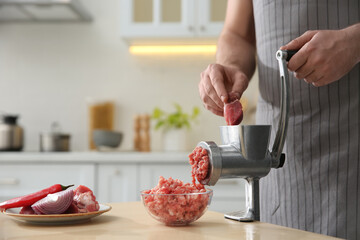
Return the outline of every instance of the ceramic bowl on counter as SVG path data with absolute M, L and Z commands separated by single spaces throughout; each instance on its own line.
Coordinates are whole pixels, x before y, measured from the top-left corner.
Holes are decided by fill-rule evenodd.
M 123 137 L 123 133 L 115 131 L 108 130 L 104 130 L 96 129 L 97 130 L 93 130 L 93 139 L 94 143 L 97 148 L 97 149 L 101 149 L 102 147 L 115 148 L 119 147 L 122 141 Z
M 187 225 L 195 221 L 201 217 L 205 213 L 209 206 L 213 195 L 213 191 L 208 188 L 206 192 L 195 193 L 175 194 L 150 194 L 144 193 L 147 191 L 141 191 L 141 200 L 147 211 L 153 218 L 169 226 L 180 226 Z

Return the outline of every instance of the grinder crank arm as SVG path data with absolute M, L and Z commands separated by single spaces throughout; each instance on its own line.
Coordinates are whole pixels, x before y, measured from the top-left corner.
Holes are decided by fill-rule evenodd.
M 297 50 L 277 50 L 276 57 L 278 61 L 281 81 L 281 91 L 280 114 L 280 118 L 276 135 L 272 149 L 271 156 L 273 160 L 273 167 L 279 168 L 283 166 L 285 160 L 285 156 L 282 152 L 285 141 L 288 123 L 289 101 L 289 76 L 287 68 L 287 61 L 289 61 L 293 55 L 297 54 Z

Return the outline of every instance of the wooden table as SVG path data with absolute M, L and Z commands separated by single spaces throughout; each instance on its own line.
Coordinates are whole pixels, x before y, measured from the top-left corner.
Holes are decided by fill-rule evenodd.
M 162 224 L 153 219 L 146 211 L 140 202 L 127 202 L 125 203 L 111 203 L 112 210 L 87 222 L 70 225 L 49 226 L 37 225 L 33 225 L 14 220 L 4 214 L 0 214 L 0 240 L 18 240 L 22 239 L 31 240 L 84 239 L 88 240 L 115 239 L 127 239 L 125 240 L 140 239 L 156 240 L 169 239 L 217 240 L 228 239 L 245 240 L 272 239 L 276 240 L 317 239 L 336 239 L 331 237 L 260 222 L 247 223 L 243 223 L 225 219 L 221 213 L 208 211 L 197 221 L 187 226 L 181 227 L 169 227 Z

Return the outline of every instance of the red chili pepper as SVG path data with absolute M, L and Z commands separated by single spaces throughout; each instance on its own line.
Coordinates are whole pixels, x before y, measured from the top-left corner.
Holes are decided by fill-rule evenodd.
M 73 185 L 65 186 L 58 184 L 56 184 L 52 186 L 34 193 L 29 194 L 24 196 L 14 198 L 1 203 L 0 204 L 0 210 L 5 210 L 11 208 L 15 208 L 19 207 L 30 206 L 31 205 L 50 194 L 62 191 L 70 187 L 75 186 Z

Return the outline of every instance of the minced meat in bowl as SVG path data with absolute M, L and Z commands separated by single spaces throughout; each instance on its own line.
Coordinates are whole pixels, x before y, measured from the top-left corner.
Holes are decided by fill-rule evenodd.
M 210 189 L 205 189 L 203 185 L 197 184 L 184 183 L 180 180 L 171 178 L 167 179 L 160 177 L 159 183 L 155 188 L 141 192 L 141 198 L 144 205 L 150 215 L 157 220 L 169 226 L 183 226 L 195 221 L 201 217 L 206 211 L 211 202 L 213 191 Z

